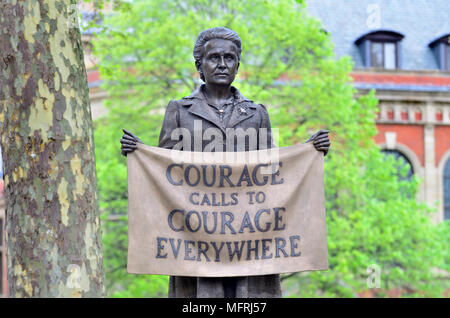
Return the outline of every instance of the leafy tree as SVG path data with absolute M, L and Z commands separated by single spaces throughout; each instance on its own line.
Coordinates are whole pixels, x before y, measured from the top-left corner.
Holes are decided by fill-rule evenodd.
M 247 98 L 268 105 L 273 127 L 279 128 L 279 145 L 284 146 L 305 141 L 311 132 L 325 127 L 331 130 L 332 146 L 325 163 L 326 172 L 325 183 L 330 270 L 322 272 L 302 273 L 283 276 L 285 296 L 353 296 L 367 289 L 368 267 L 374 263 L 381 268 L 381 289 L 403 288 L 410 294 L 420 291 L 424 295 L 440 295 L 443 287 L 433 279 L 432 268 L 445 268 L 445 239 L 448 235 L 448 225 L 435 226 L 430 220 L 431 209 L 414 199 L 419 180 L 398 182 L 396 161 L 383 157 L 375 143 L 377 102 L 373 93 L 356 98 L 349 74 L 353 67 L 350 58 L 335 59 L 330 39 L 318 21 L 308 16 L 304 5 L 298 1 L 284 0 L 265 1 L 251 0 L 205 0 L 179 1 L 135 0 L 132 5 L 121 6 L 114 15 L 104 17 L 104 31 L 95 38 L 95 51 L 100 59 L 99 67 L 109 96 L 107 103 L 110 113 L 96 123 L 95 135 L 101 209 L 113 215 L 127 215 L 127 188 L 125 159 L 120 155 L 119 144 L 122 128 L 130 129 L 149 145 L 156 145 L 164 109 L 170 99 L 178 99 L 189 94 L 199 82 L 192 55 L 193 44 L 200 31 L 215 26 L 224 26 L 236 31 L 242 39 L 243 49 L 240 71 L 235 84 Z M 159 296 L 165 294 L 167 278 L 159 276 L 136 276 L 126 274 L 126 216 L 118 223 L 108 221 L 104 240 L 108 282 L 113 295 Z

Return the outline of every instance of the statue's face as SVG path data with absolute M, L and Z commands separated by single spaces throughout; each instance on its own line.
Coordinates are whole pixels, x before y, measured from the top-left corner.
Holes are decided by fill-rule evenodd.
M 234 80 L 239 68 L 238 49 L 232 41 L 220 39 L 212 39 L 205 44 L 204 53 L 200 67 L 200 69 L 203 73 L 206 83 L 220 85 L 230 85 Z

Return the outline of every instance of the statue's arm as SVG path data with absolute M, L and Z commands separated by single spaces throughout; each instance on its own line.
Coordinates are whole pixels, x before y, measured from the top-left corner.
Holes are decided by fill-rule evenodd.
M 160 134 L 159 139 L 158 147 L 169 149 L 172 149 L 179 140 L 172 140 L 171 136 L 173 131 L 174 130 L 179 127 L 179 115 L 178 106 L 176 101 L 170 101 L 166 109 L 166 110 Z

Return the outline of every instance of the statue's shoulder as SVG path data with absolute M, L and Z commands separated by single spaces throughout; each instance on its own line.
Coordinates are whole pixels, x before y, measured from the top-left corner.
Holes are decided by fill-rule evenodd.
M 254 109 L 259 112 L 267 112 L 266 107 L 262 104 L 256 103 L 252 100 L 248 98 L 247 98 L 237 89 L 233 87 L 233 90 L 235 97 L 237 103 L 241 104 L 241 103 L 247 107 Z
M 199 102 L 201 99 L 198 95 L 198 89 L 188 96 L 182 97 L 181 99 L 175 100 L 175 99 L 170 101 L 168 108 L 169 106 L 172 108 L 178 108 L 187 107 Z
M 268 117 L 269 115 L 267 108 L 264 104 L 258 104 L 260 108 L 260 112 L 264 115 L 262 116 Z
M 182 108 L 184 106 L 189 106 L 196 102 L 196 101 L 188 96 L 177 100 L 174 99 L 170 101 L 167 107 L 169 110 L 169 108 L 174 110 Z
M 267 113 L 267 108 L 264 104 L 258 103 L 256 103 L 250 100 L 247 100 L 246 103 L 247 107 L 253 108 L 254 109 L 258 112 L 265 113 Z
M 203 99 L 203 95 L 201 91 L 202 90 L 202 86 L 198 86 L 190 95 L 181 98 L 181 99 L 172 101 L 173 103 L 179 106 L 188 106 L 198 102 Z
M 267 112 L 267 108 L 264 104 L 258 103 L 259 104 L 254 103 L 254 104 L 257 109 L 258 110 L 260 111 Z

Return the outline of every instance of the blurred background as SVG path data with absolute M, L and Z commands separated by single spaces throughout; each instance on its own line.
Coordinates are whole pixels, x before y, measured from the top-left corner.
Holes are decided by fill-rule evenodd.
M 325 272 L 307 272 L 282 275 L 283 297 L 448 297 L 450 288 L 449 270 L 450 168 L 450 2 L 446 0 L 345 0 L 273 0 L 194 0 L 188 1 L 117 0 L 113 1 L 80 1 L 78 6 L 95 134 L 98 191 L 103 223 L 103 244 L 108 297 L 167 297 L 168 276 L 126 274 L 127 239 L 127 196 L 126 159 L 120 155 L 121 128 L 125 128 L 136 134 L 147 144 L 156 146 L 165 109 L 169 101 L 189 95 L 201 82 L 195 69 L 192 51 L 196 36 L 207 27 L 224 26 L 234 30 L 241 36 L 243 47 L 240 72 L 234 84 L 247 97 L 268 107 L 272 126 L 279 129 L 278 144 L 282 146 L 305 142 L 311 132 L 324 128 L 331 129 L 332 147 L 325 161 L 325 176 L 327 223 L 330 269 Z M 0 247 L 0 294 L 7 296 L 6 264 L 3 243 Z M 0 242 L 4 242 L 4 205 L 0 197 Z

